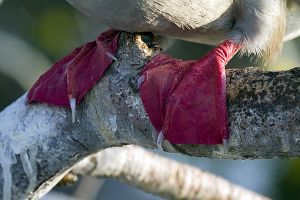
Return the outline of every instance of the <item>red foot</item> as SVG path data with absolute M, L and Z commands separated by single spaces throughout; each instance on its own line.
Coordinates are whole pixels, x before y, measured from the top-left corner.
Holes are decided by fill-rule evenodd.
M 215 144 L 222 143 L 222 139 L 227 139 L 229 135 L 227 121 L 226 100 L 225 65 L 239 49 L 240 45 L 228 41 L 227 40 L 200 60 L 196 61 L 182 61 L 162 54 L 155 57 L 146 65 L 143 71 L 144 79 L 140 86 L 140 93 L 143 103 L 152 123 L 156 129 L 164 134 L 164 137 L 172 143 L 181 144 Z M 88 90 L 100 79 L 105 70 L 111 63 L 114 58 L 117 48 L 117 44 L 119 32 L 113 30 L 109 30 L 98 37 L 96 41 L 88 43 L 76 49 L 70 54 L 52 66 L 33 86 L 28 95 L 28 103 L 36 101 L 67 107 L 71 107 L 73 111 L 77 103 L 79 103 Z M 163 138 L 161 133 L 159 141 Z
M 227 120 L 225 66 L 235 53 L 240 49 L 240 45 L 229 41 L 225 41 L 202 58 L 196 61 L 182 61 L 163 54 L 158 55 L 151 60 L 145 67 L 143 74 L 143 81 L 140 86 L 140 93 L 143 103 L 151 121 L 156 129 L 163 132 L 165 138 L 172 143 L 179 144 L 218 144 L 223 142 L 223 139 L 228 139 L 229 135 Z
M 108 30 L 99 36 L 96 41 L 90 42 L 76 49 L 70 54 L 55 64 L 44 74 L 43 74 L 30 90 L 28 94 L 28 102 L 30 103 L 36 101 L 66 107 L 70 107 L 70 104 L 75 107 L 81 100 L 88 90 L 93 87 L 95 83 L 99 80 L 106 69 L 111 64 L 117 49 L 118 38 L 119 32 L 114 30 Z

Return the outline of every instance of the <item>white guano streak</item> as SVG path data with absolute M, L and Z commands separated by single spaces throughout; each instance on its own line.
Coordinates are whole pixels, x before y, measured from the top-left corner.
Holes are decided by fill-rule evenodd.
M 42 107 L 38 106 L 31 107 L 26 104 L 26 94 L 25 94 L 15 102 L 0 113 L 0 165 L 2 169 L 3 179 L 3 200 L 8 200 L 12 199 L 12 190 L 13 178 L 11 170 L 11 166 L 17 163 L 16 156 L 19 156 L 25 173 L 28 179 L 27 194 L 33 190 L 36 184 L 37 176 L 37 158 L 38 148 L 37 143 L 41 144 L 49 135 L 49 130 L 53 129 L 50 124 L 54 123 L 46 123 L 53 113 L 48 113 Z M 42 146 L 43 149 L 50 148 L 46 146 Z M 55 134 L 55 131 L 50 131 L 54 134 Z

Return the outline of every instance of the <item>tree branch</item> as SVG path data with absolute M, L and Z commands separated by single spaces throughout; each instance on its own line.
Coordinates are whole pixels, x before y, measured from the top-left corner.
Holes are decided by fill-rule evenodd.
M 100 177 L 109 177 L 118 179 L 126 183 L 137 187 L 147 192 L 161 196 L 167 199 L 206 200 L 212 200 L 216 199 L 221 200 L 245 199 L 260 200 L 267 200 L 268 198 L 259 195 L 235 185 L 219 177 L 200 170 L 197 168 L 174 161 L 149 152 L 137 146 L 128 145 L 128 146 L 120 148 L 121 147 L 110 148 L 102 151 L 80 162 L 72 168 L 72 173 L 82 175 L 88 175 Z
M 156 148 L 152 136 L 152 127 L 144 110 L 138 94 L 137 83 L 140 69 L 157 52 L 149 47 L 141 40 L 140 36 L 124 33 L 120 38 L 117 56 L 119 61 L 113 63 L 99 83 L 92 89 L 78 108 L 77 122 L 72 125 L 70 110 L 44 104 L 26 105 L 26 94 L 20 98 L 0 113 L 0 163 L 2 167 L 0 182 L 0 196 L 4 195 L 6 197 L 13 194 L 12 199 L 36 198 L 52 188 L 55 183 L 77 162 L 91 154 L 109 147 L 136 144 L 150 148 Z M 248 69 L 227 70 L 227 84 L 229 116 L 231 135 L 227 149 L 222 145 L 209 146 L 205 145 L 172 145 L 165 141 L 163 147 L 165 151 L 214 158 L 252 159 L 257 158 L 287 158 L 300 157 L 300 104 L 299 99 L 300 68 L 281 72 L 266 72 L 256 68 Z

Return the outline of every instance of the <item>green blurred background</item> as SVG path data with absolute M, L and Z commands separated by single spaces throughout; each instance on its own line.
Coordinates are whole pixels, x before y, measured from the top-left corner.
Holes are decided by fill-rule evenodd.
M 67 54 L 74 48 L 90 40 L 94 40 L 106 27 L 96 23 L 80 13 L 63 0 L 6 0 L 0 7 L 0 111 L 24 93 L 29 88 L 42 72 L 46 70 L 53 63 Z M 203 158 L 197 158 L 161 153 L 162 155 L 188 163 L 220 175 L 233 182 L 276 199 L 300 199 L 300 160 L 266 160 L 244 161 L 214 160 Z M 160 198 L 153 196 L 111 179 L 105 179 L 101 180 L 89 177 L 84 177 L 75 185 L 71 187 L 57 187 L 43 199 L 103 199 L 107 200 L 116 199 L 130 199 L 155 200 Z M 298 66 L 300 62 L 299 50 L 300 46 L 300 40 L 296 39 L 285 44 L 282 55 L 274 65 L 268 67 L 269 70 L 280 70 Z M 177 40 L 168 51 L 171 55 L 184 59 L 195 59 L 208 51 L 211 47 Z M 247 58 L 236 57 L 229 65 L 233 67 L 243 67 L 255 65 Z

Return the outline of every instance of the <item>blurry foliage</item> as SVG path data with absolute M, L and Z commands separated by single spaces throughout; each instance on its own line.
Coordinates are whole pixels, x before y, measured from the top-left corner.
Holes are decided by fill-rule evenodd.
M 43 49 L 47 50 L 47 54 L 48 54 L 57 59 L 63 54 L 66 54 L 69 50 L 71 48 L 77 43 L 78 34 L 78 30 L 74 24 L 76 24 L 74 17 L 68 10 L 66 7 L 52 6 L 50 8 L 41 13 L 40 17 L 38 17 L 36 22 L 40 26 L 31 26 L 31 33 L 32 37 L 39 46 Z
M 300 198 L 300 159 L 296 159 L 285 163 L 285 167 L 282 168 L 280 172 L 278 172 L 279 175 L 277 180 L 276 187 L 280 189 L 274 194 L 274 198 L 282 200 L 299 200 Z
M 24 92 L 23 88 L 15 81 L 11 78 L 1 73 L 0 74 L 0 111 L 2 110 L 9 104 L 16 99 L 21 96 Z
M 0 9 L 0 28 L 9 32 L 12 32 L 35 46 L 48 56 L 49 56 L 52 61 L 59 59 L 62 55 L 66 54 L 76 46 L 80 46 L 78 27 L 76 24 L 76 19 L 75 15 L 77 14 L 65 1 L 53 0 L 44 0 L 39 3 L 35 0 L 28 0 L 24 1 L 18 0 L 10 0 L 4 2 Z

